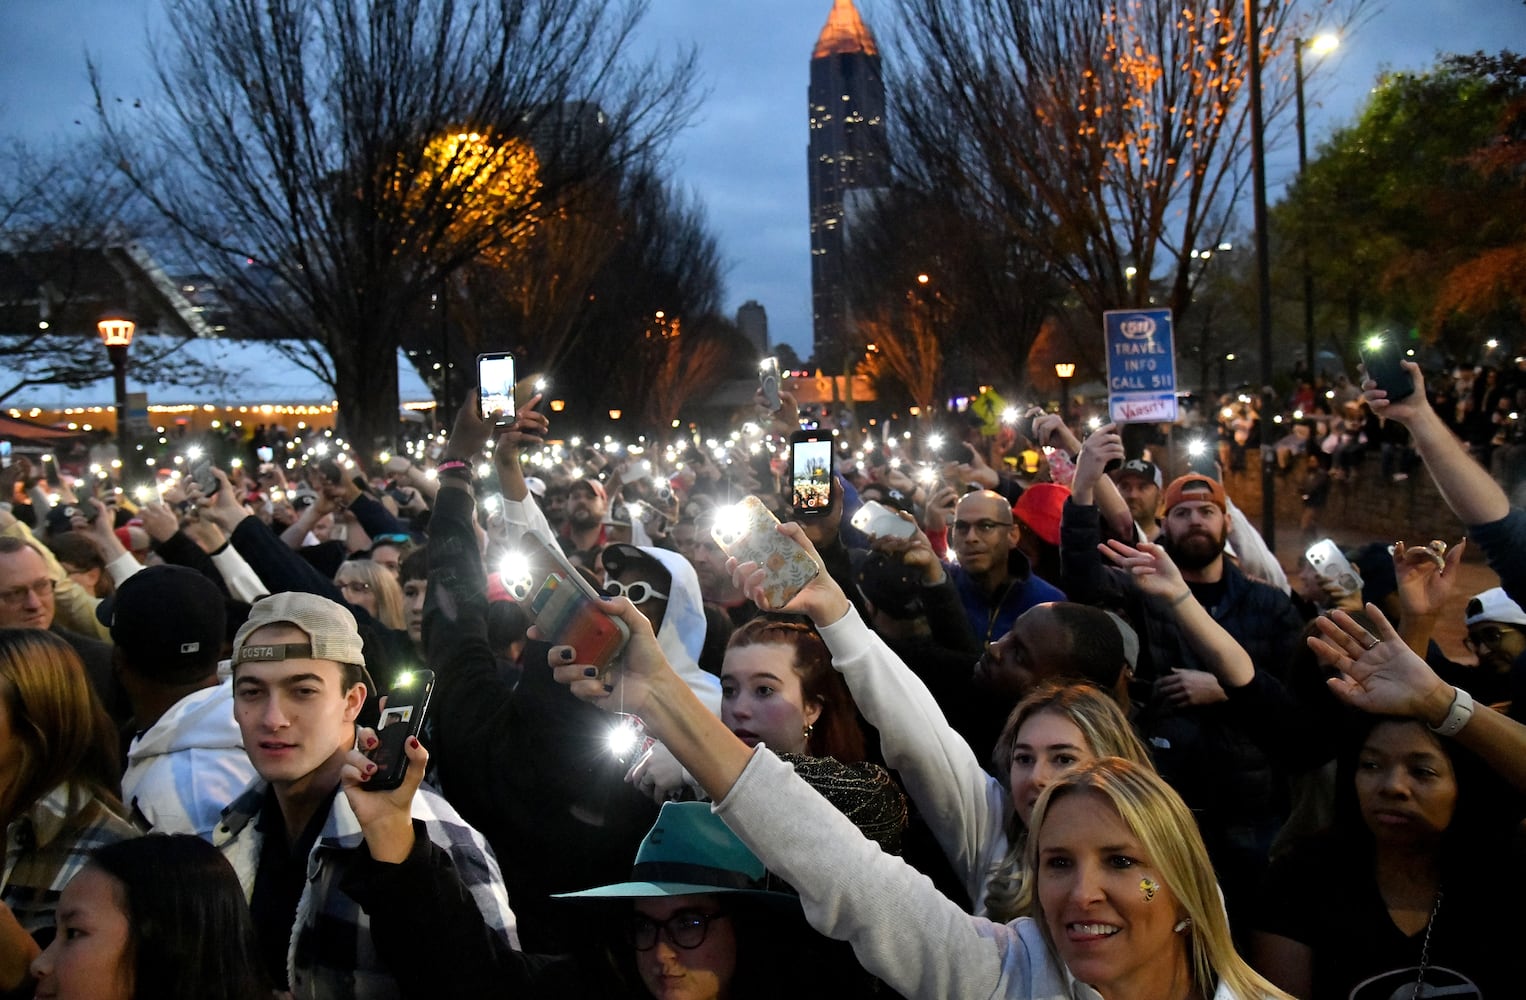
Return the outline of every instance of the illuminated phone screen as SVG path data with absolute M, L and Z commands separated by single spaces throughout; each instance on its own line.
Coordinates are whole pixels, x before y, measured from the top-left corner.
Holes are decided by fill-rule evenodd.
M 826 510 L 830 502 L 832 451 L 833 443 L 829 436 L 820 440 L 794 442 L 792 450 L 793 461 L 792 476 L 792 504 L 796 511 Z
M 480 412 L 484 419 L 496 409 L 506 415 L 514 414 L 515 360 L 511 355 L 479 357 L 478 365 Z

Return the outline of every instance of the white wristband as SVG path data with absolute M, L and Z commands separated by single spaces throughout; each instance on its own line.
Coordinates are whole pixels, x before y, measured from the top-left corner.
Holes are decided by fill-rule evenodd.
M 1440 725 L 1427 727 L 1433 732 L 1446 737 L 1455 736 L 1469 721 L 1474 711 L 1474 701 L 1464 689 L 1454 687 L 1455 695 L 1447 715 Z

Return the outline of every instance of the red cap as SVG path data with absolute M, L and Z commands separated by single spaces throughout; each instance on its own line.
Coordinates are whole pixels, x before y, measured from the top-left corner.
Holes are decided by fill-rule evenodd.
M 1172 507 L 1185 501 L 1202 501 L 1211 502 L 1227 513 L 1227 501 L 1222 485 L 1216 480 L 1202 474 L 1190 473 L 1174 480 L 1166 489 L 1162 508 L 1168 512 Z
M 1036 483 L 1025 489 L 1012 508 L 1014 517 L 1049 544 L 1056 545 L 1060 544 L 1060 528 L 1064 503 L 1071 493 L 1069 488 L 1053 483 Z

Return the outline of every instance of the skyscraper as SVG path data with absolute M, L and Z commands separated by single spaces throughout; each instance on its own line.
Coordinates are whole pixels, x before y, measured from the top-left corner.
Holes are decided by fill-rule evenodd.
M 844 369 L 849 318 L 848 293 L 844 264 L 847 229 L 857 200 L 889 184 L 889 161 L 884 122 L 885 92 L 877 43 L 851 0 L 837 0 L 818 38 L 810 66 L 809 105 L 810 131 L 808 154 L 815 362 L 824 371 L 837 374 Z
M 760 356 L 767 354 L 769 345 L 767 313 L 765 307 L 755 300 L 748 300 L 738 308 L 735 319 L 739 332 L 756 351 Z

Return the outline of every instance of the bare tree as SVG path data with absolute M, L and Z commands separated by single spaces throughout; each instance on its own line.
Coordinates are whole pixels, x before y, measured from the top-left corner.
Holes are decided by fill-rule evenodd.
M 1248 53 L 1243 4 L 1197 0 L 902 0 L 905 21 L 899 37 L 898 121 L 921 167 L 979 196 L 1010 239 L 1062 279 L 1100 331 L 1103 310 L 1147 304 L 1155 287 L 1179 315 L 1187 312 L 1198 275 L 1192 251 L 1217 245 L 1248 168 L 1245 81 Z M 1327 25 L 1351 19 L 1365 0 L 1269 0 L 1262 4 L 1262 55 L 1269 67 L 1291 56 L 1292 39 L 1316 19 Z M 1275 113 L 1291 96 L 1292 79 L 1267 72 L 1268 104 Z
M 42 153 L 17 143 L 0 150 L 0 356 L 5 357 L 4 376 L 0 378 L 0 403 L 35 385 L 82 386 L 112 374 L 108 356 L 96 339 L 96 322 L 104 311 L 126 311 L 134 317 L 141 332 L 165 335 L 134 344 L 134 365 L 154 372 L 157 380 L 199 386 L 203 372 L 177 362 L 176 351 L 185 337 L 202 332 L 198 318 L 154 260 L 132 238 L 142 225 L 142 205 L 113 167 L 72 151 Z
M 624 53 L 645 8 L 642 0 L 166 0 L 172 38 L 157 44 L 159 94 L 132 111 L 113 106 L 93 68 L 97 105 L 111 157 L 174 229 L 203 268 L 216 275 L 248 328 L 271 335 L 316 342 L 319 349 L 299 359 L 332 383 L 350 438 L 363 443 L 391 439 L 397 414 L 396 352 L 405 332 L 451 275 L 526 241 L 550 206 L 564 205 L 571 192 L 604 183 L 661 146 L 682 123 L 691 105 L 692 53 L 672 65 L 627 63 Z

